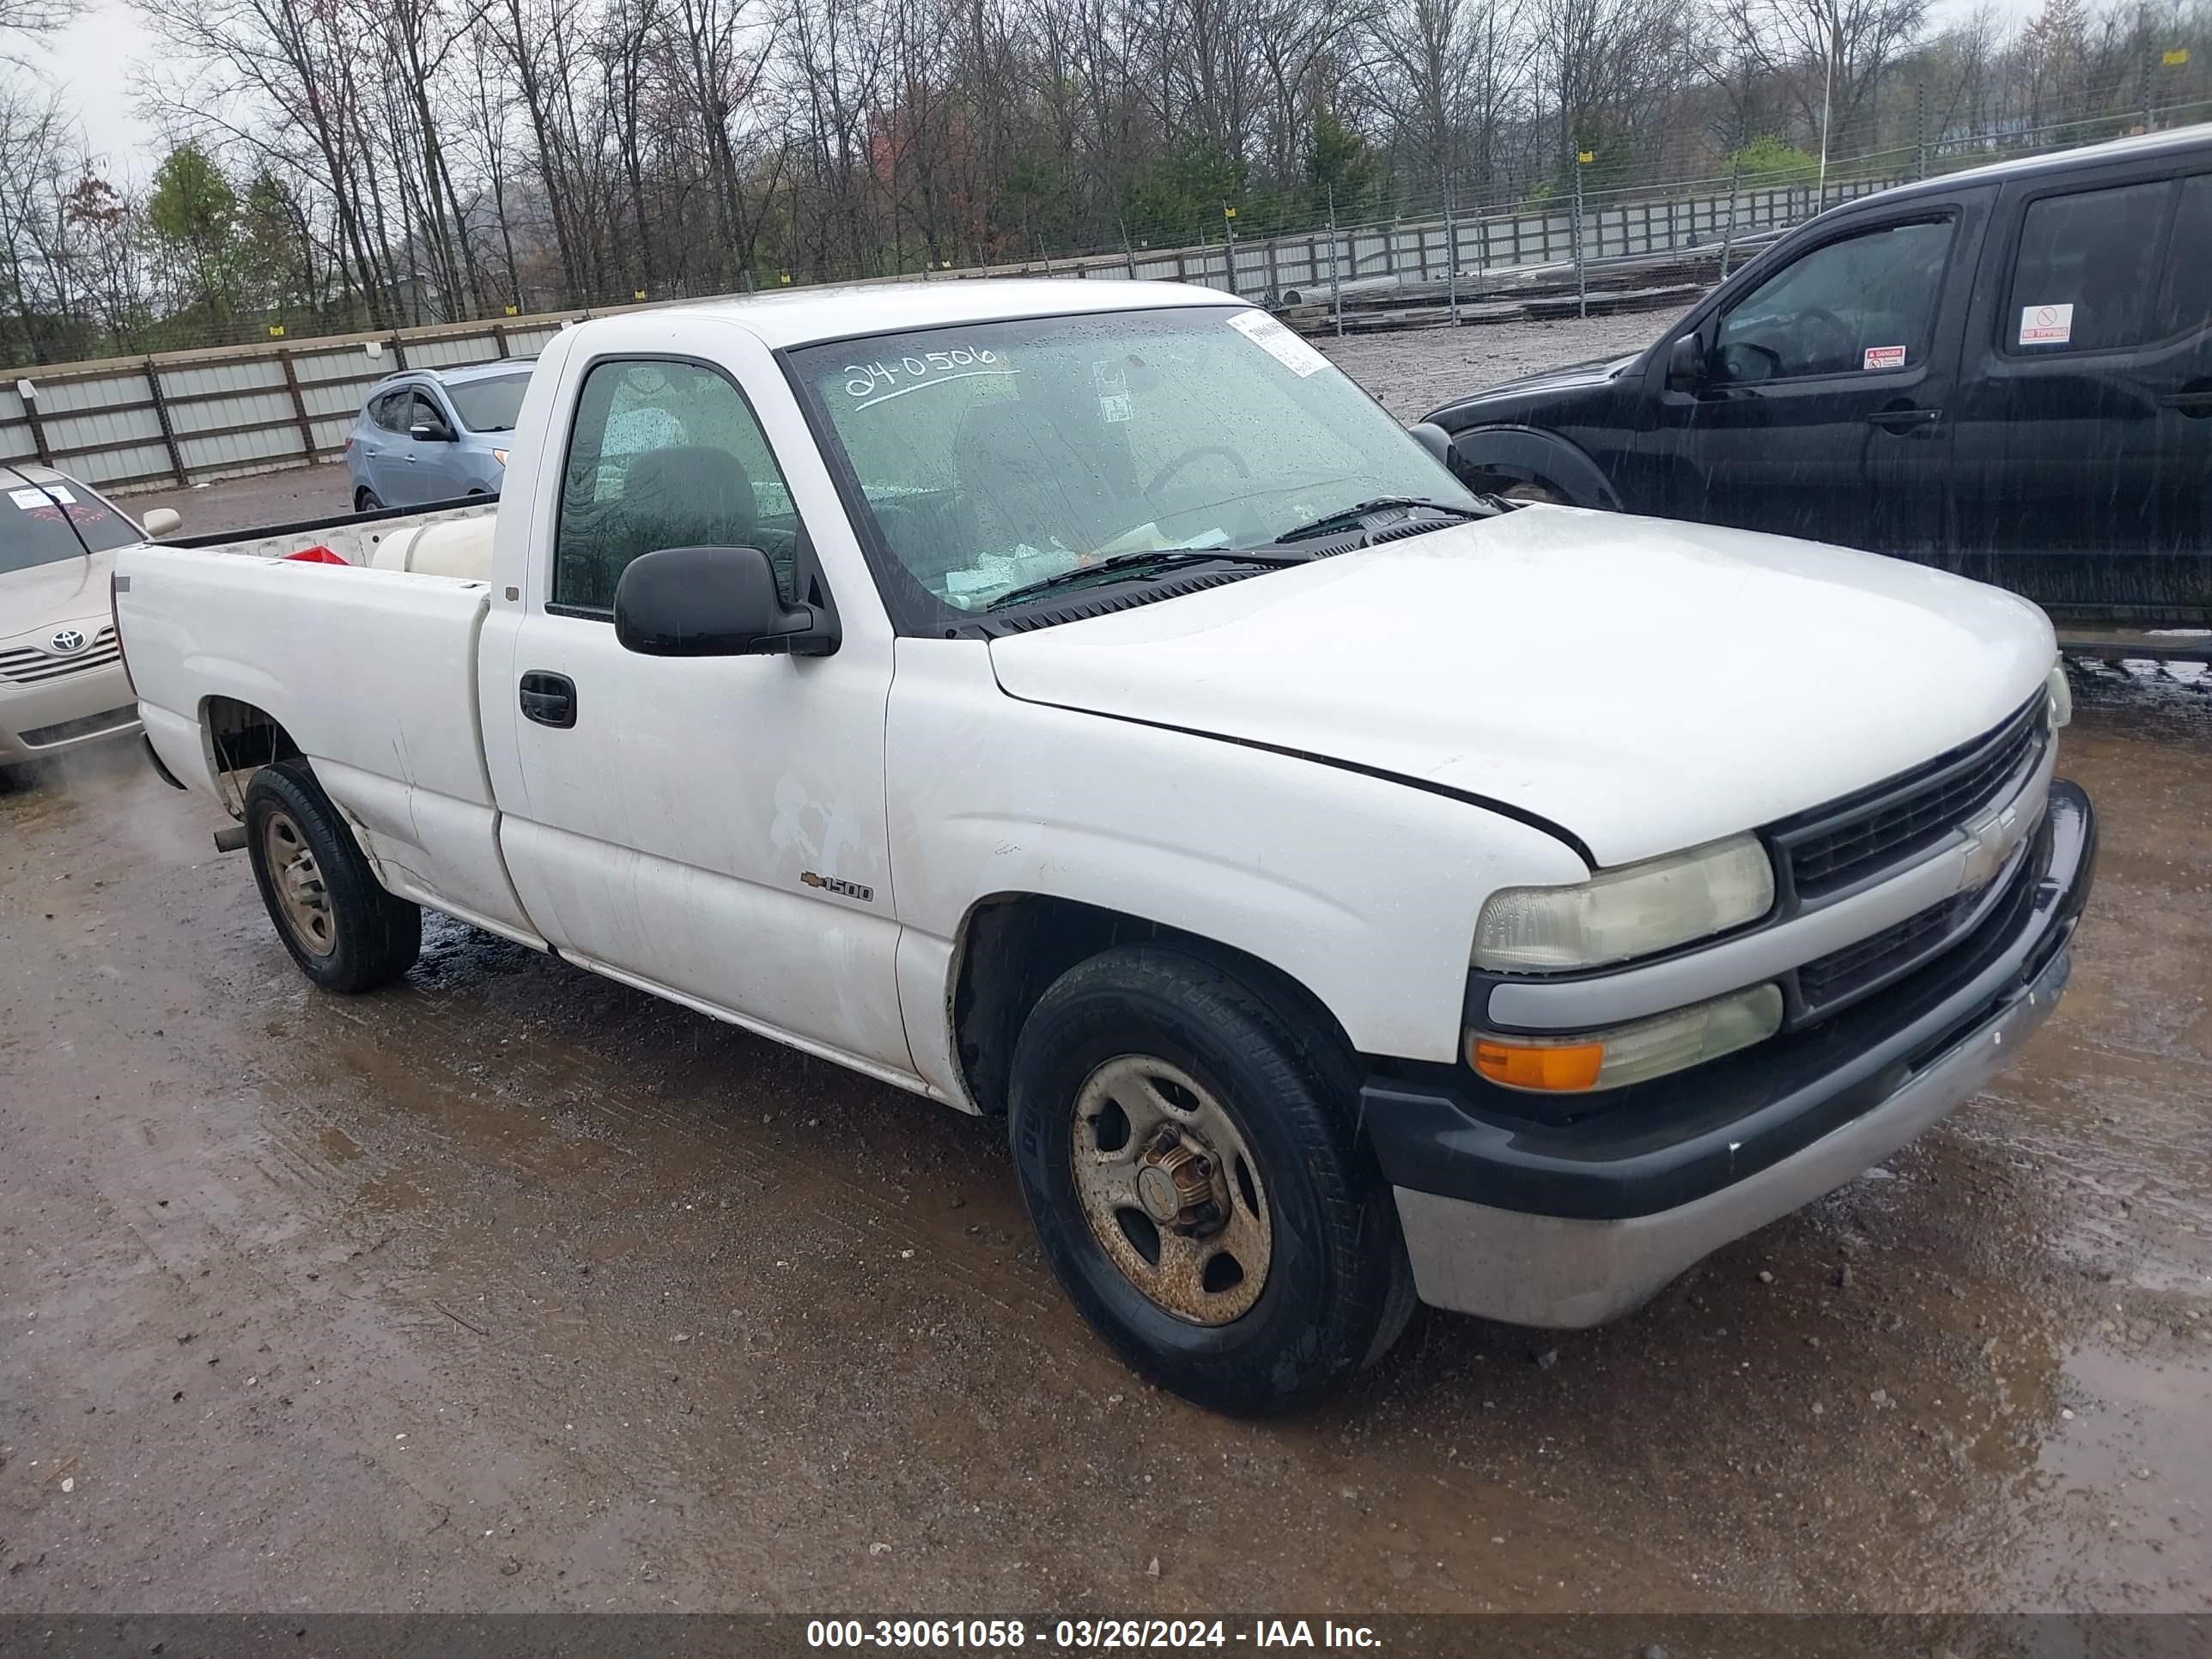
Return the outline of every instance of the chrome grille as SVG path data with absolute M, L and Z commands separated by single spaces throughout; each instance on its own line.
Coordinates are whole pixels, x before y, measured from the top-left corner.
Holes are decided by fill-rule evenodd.
M 16 684 L 37 684 L 115 663 L 120 657 L 113 627 L 102 627 L 84 650 L 70 655 L 58 656 L 36 647 L 20 647 L 0 653 L 0 678 Z

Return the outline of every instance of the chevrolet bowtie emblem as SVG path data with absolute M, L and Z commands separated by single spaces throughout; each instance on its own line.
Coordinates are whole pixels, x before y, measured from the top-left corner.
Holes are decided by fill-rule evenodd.
M 2036 818 L 2010 802 L 1990 811 L 1961 826 L 1966 836 L 1959 891 L 1972 890 L 1984 885 L 2002 871 L 2017 847 L 2033 828 Z

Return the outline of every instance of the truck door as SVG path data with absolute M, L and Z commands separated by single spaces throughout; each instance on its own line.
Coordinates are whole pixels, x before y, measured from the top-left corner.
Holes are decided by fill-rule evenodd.
M 2065 610 L 2154 617 L 2208 604 L 2202 498 L 2212 453 L 2212 344 L 2208 344 L 2206 258 L 2212 203 L 2201 154 L 2191 178 L 2172 156 L 2023 182 L 2009 190 L 1968 337 L 1974 370 L 1960 397 L 1958 459 L 1960 544 L 1966 570 Z
M 1954 343 L 1967 283 L 1955 272 L 1959 246 L 1970 244 L 1979 217 L 1978 199 L 1909 203 L 1890 215 L 1850 221 L 1775 270 L 1700 325 L 1702 372 L 1691 385 L 1669 385 L 1662 393 L 1658 433 L 1672 515 L 1911 556 L 1933 554 L 1943 544 Z
M 787 598 L 837 605 L 810 545 L 810 518 L 849 542 L 851 534 L 793 398 L 764 346 L 736 327 L 717 364 L 672 355 L 665 313 L 596 337 L 601 356 L 568 369 L 525 502 L 509 489 L 501 513 L 532 513 L 529 586 L 495 596 L 479 677 L 495 787 L 507 811 L 501 845 L 526 910 L 563 954 L 720 1014 L 902 1074 L 911 1071 L 896 992 L 883 743 L 891 665 L 890 630 L 872 590 L 842 596 L 863 608 L 830 657 L 664 658 L 630 653 L 616 641 L 611 610 L 617 579 L 630 559 L 665 546 L 756 545 L 768 553 Z M 782 458 L 767 438 L 760 404 L 787 438 Z

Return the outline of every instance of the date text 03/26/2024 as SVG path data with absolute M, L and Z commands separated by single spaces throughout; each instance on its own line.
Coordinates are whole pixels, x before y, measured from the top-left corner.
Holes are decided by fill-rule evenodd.
M 1241 1625 L 1218 1620 L 1131 1619 L 1058 1620 L 1048 1625 L 1018 1620 L 810 1620 L 805 1636 L 809 1648 L 975 1651 L 995 1652 L 1032 1647 L 1046 1652 L 1244 1647 L 1261 1649 L 1302 1648 L 1373 1649 L 1382 1644 L 1370 1626 L 1300 1620 L 1255 1620 Z

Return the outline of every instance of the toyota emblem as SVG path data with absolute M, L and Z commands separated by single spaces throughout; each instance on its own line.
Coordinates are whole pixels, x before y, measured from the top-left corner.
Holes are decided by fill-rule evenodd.
M 64 655 L 73 654 L 84 649 L 88 642 L 86 635 L 81 631 L 72 629 L 64 629 L 52 635 L 49 642 L 52 649 L 55 653 Z

